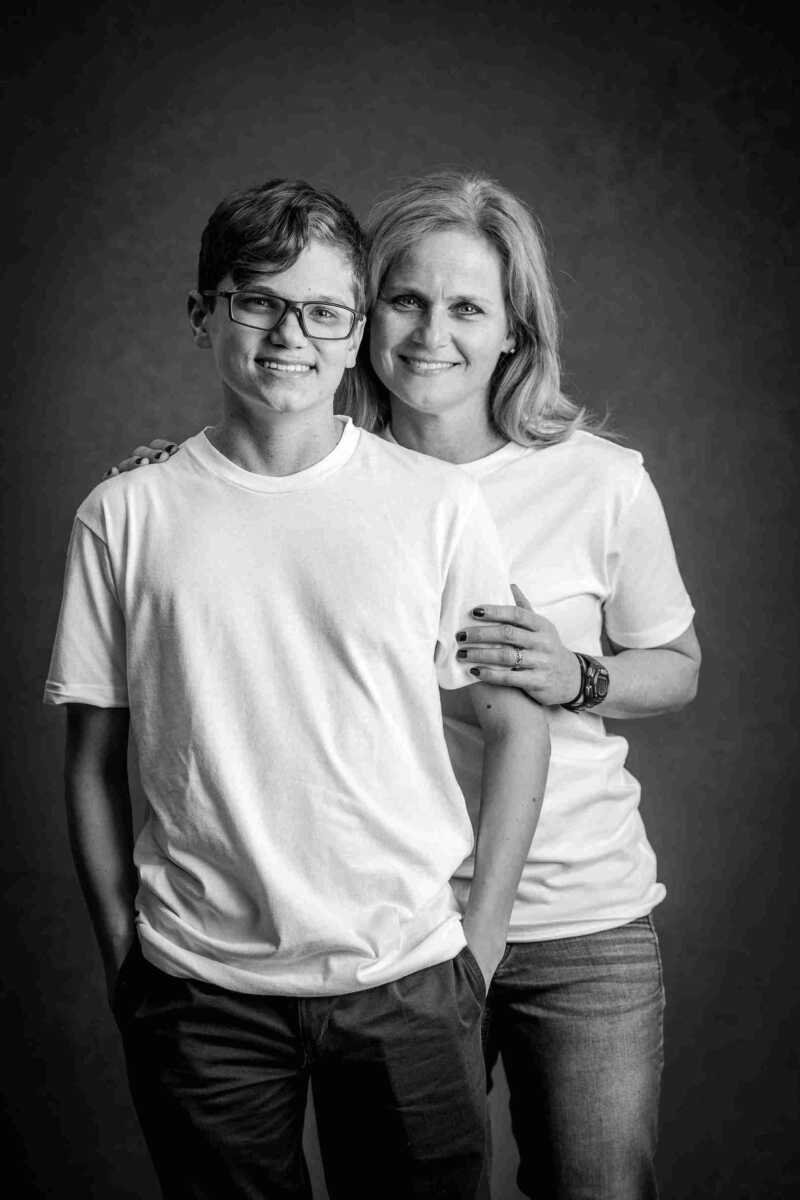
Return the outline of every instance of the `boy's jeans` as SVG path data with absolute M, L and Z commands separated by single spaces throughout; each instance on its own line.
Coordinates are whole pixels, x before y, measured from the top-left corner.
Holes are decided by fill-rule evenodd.
M 325 1175 L 332 1200 L 409 1200 L 426 1197 L 468 1200 L 476 1194 L 485 1155 L 485 1078 L 480 1036 L 484 989 L 481 971 L 468 948 L 452 960 L 380 987 L 338 997 L 300 999 L 239 994 L 197 981 L 170 977 L 145 961 L 137 944 L 124 964 L 115 990 L 114 1011 L 123 1036 L 132 1095 L 167 1200 L 279 1200 L 312 1196 L 301 1144 L 308 1083 L 312 1084 Z

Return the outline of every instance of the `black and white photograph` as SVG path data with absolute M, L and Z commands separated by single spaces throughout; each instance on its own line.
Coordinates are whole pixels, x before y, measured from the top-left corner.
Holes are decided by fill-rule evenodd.
M 792 104 L 797 58 L 790 14 L 774 4 L 400 1 L 355 4 L 93 0 L 76 8 L 33 0 L 3 17 L 7 356 L 3 485 L 5 679 L 2 1027 L 7 1194 L 22 1200 L 782 1200 L 800 1193 L 797 929 L 798 645 L 797 155 Z

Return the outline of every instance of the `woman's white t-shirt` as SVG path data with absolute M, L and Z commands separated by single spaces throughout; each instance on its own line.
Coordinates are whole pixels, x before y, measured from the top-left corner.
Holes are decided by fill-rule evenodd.
M 562 443 L 536 449 L 512 443 L 462 468 L 479 483 L 497 526 L 512 580 L 521 587 L 535 611 L 554 623 L 565 646 L 600 655 L 603 627 L 615 643 L 626 648 L 651 648 L 674 640 L 690 626 L 694 611 L 679 572 L 663 508 L 638 452 L 580 431 Z M 616 926 L 649 912 L 666 894 L 657 878 L 656 861 L 639 813 L 640 786 L 625 768 L 627 741 L 608 731 L 600 715 L 573 713 L 558 707 L 550 708 L 551 760 L 542 814 L 522 876 L 509 930 L 511 942 L 576 936 Z M 456 774 L 475 818 L 480 792 L 482 740 L 474 725 L 446 714 L 446 738 Z M 468 892 L 471 859 L 456 873 L 455 888 L 463 903 Z

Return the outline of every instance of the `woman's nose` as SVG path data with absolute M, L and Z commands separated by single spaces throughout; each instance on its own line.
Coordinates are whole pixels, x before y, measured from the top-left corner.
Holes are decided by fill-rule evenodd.
M 416 336 L 419 344 L 431 349 L 438 348 L 446 344 L 449 340 L 450 336 L 446 314 L 435 307 L 431 307 L 421 315 L 416 331 Z

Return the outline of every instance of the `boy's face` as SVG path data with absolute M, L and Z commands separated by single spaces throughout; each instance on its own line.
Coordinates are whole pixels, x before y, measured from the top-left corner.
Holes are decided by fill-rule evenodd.
M 201 295 L 194 291 L 189 298 L 189 317 L 196 345 L 211 349 L 229 408 L 254 412 L 265 407 L 274 412 L 298 413 L 317 408 L 331 408 L 335 391 L 346 367 L 353 367 L 363 331 L 363 319 L 359 319 L 346 340 L 325 340 L 305 337 L 295 312 L 287 311 L 279 325 L 267 331 L 238 324 L 230 319 L 227 297 L 218 297 L 211 313 Z M 356 308 L 351 266 L 336 248 L 312 239 L 291 267 L 278 273 L 256 274 L 246 283 L 246 291 L 262 291 L 295 301 L 324 300 Z M 217 284 L 217 291 L 244 290 L 245 285 L 236 286 L 230 273 Z

